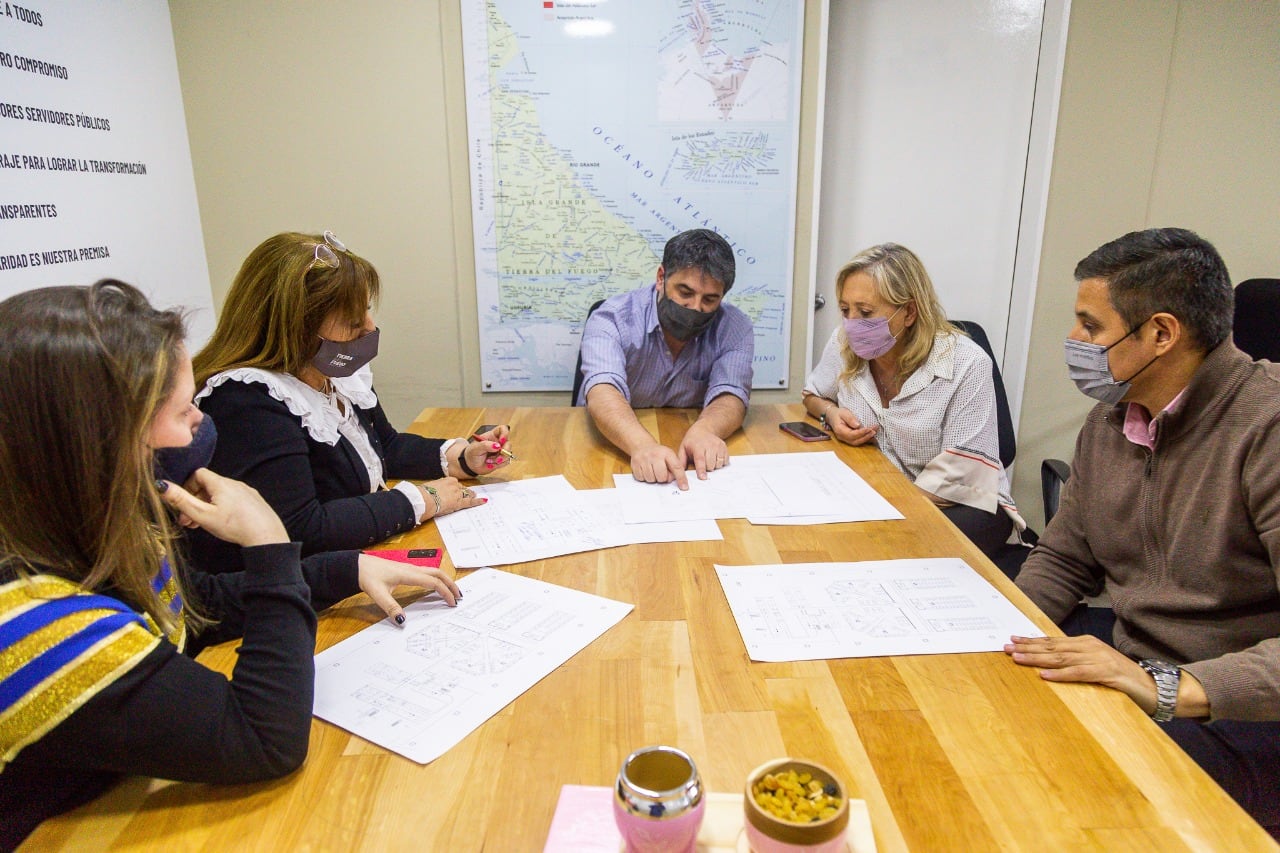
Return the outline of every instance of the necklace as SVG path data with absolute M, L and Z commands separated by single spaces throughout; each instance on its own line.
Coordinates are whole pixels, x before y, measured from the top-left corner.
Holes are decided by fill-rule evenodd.
M 876 387 L 882 399 L 886 404 L 895 397 L 899 389 L 898 379 L 895 373 L 886 379 L 882 379 L 877 373 L 873 366 L 871 369 L 871 374 Z

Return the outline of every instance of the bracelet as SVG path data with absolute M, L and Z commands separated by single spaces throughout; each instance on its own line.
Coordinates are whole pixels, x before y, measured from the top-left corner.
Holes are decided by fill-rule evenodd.
M 431 497 L 434 502 L 434 509 L 433 516 L 438 515 L 442 512 L 443 506 L 442 502 L 437 490 L 435 488 L 428 485 L 423 485 L 422 487 L 425 492 Z
M 827 420 L 827 414 L 834 408 L 838 408 L 838 403 L 834 402 L 830 402 L 830 405 L 825 408 L 822 413 L 818 415 L 818 419 L 823 429 L 830 431 L 831 427 Z
M 474 478 L 478 476 L 476 472 L 470 468 L 465 458 L 465 447 L 457 459 L 457 463 L 466 476 L 470 478 Z

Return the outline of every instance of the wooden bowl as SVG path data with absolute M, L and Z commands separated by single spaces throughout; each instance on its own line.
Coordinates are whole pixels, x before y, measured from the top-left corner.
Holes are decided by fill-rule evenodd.
M 827 853 L 845 850 L 845 833 L 849 820 L 848 791 L 831 770 L 822 765 L 800 759 L 782 758 L 767 762 L 748 774 L 744 794 L 744 822 L 749 844 L 755 853 L 789 853 L 800 850 Z M 777 817 L 760 806 L 754 799 L 753 786 L 767 774 L 789 771 L 809 774 L 825 786 L 834 785 L 840 798 L 840 804 L 835 814 L 827 818 L 807 823 L 797 823 Z

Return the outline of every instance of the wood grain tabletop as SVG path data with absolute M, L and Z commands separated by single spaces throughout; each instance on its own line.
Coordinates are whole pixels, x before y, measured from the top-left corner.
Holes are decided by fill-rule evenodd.
M 775 663 L 750 662 L 713 566 L 950 556 L 964 559 L 1049 633 L 1057 630 L 875 448 L 800 442 L 777 429 L 780 421 L 804 419 L 800 405 L 751 406 L 745 427 L 728 442 L 731 454 L 834 451 L 906 516 L 904 520 L 807 526 L 753 526 L 744 519 L 721 520 L 724 540 L 635 545 L 506 566 L 503 570 L 635 604 L 632 613 L 432 763 L 422 766 L 314 719 L 309 756 L 301 771 L 273 783 L 221 787 L 129 778 L 94 803 L 43 824 L 24 849 L 341 850 L 541 851 L 562 785 L 610 785 L 627 753 L 645 744 L 673 744 L 693 756 L 709 791 L 739 792 L 750 769 L 773 757 L 804 757 L 829 766 L 868 807 L 879 851 L 1098 850 L 1275 850 L 1275 843 L 1123 694 L 1093 685 L 1052 685 L 998 652 Z M 563 474 L 577 488 L 607 487 L 629 462 L 594 430 L 582 408 L 427 409 L 411 427 L 413 432 L 442 437 L 467 435 L 481 423 L 510 423 L 518 461 L 486 481 Z M 320 617 L 317 651 L 382 618 L 368 599 L 358 595 Z M 697 412 L 646 409 L 640 422 L 673 447 Z M 429 523 L 386 547 L 440 547 L 436 526 Z M 235 666 L 235 643 L 206 650 L 199 660 L 226 674 Z

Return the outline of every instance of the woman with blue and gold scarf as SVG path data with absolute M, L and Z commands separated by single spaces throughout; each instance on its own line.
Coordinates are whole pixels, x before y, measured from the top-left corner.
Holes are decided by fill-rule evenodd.
M 0 850 L 15 847 L 41 820 L 86 802 L 125 773 L 210 783 L 239 783 L 276 778 L 297 769 L 307 754 L 312 705 L 315 614 L 298 552 L 277 516 L 253 489 L 201 468 L 182 485 L 156 478 L 156 451 L 194 445 L 203 416 L 192 404 L 194 384 L 180 313 L 155 310 L 139 291 L 121 282 L 104 281 L 90 287 L 50 287 L 21 293 L 0 303 L 0 696 Z M 355 555 L 339 555 L 352 569 L 340 583 L 329 573 L 329 601 L 365 590 L 398 611 L 389 591 L 398 582 L 431 586 L 453 605 L 458 590 L 447 578 L 360 560 L 358 586 Z M 212 575 L 186 569 L 180 559 L 181 526 L 198 527 L 239 546 L 243 571 Z M 190 631 L 203 639 L 242 635 L 243 642 L 231 681 L 182 654 Z M 325 579 L 323 560 L 310 574 Z

